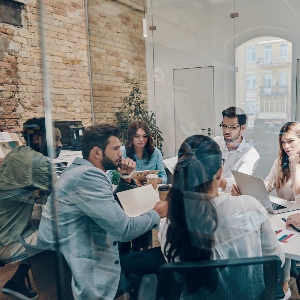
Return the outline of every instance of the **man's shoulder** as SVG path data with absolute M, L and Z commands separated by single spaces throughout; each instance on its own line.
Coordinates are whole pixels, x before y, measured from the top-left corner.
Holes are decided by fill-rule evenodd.
M 259 157 L 259 153 L 257 151 L 254 146 L 251 145 L 246 142 L 245 141 L 244 151 L 248 153 L 249 154 L 254 155 L 258 157 Z
M 82 158 L 78 159 L 76 159 L 64 172 L 61 176 L 60 178 L 67 178 L 65 177 L 72 178 L 76 178 L 81 177 L 82 179 L 86 177 L 89 178 L 95 178 L 95 180 L 104 179 L 102 180 L 109 181 L 109 177 L 108 176 L 105 172 L 91 164 L 91 163 L 84 162 Z
M 225 139 L 221 136 L 216 136 L 212 138 L 214 139 L 213 140 L 217 143 L 219 144 L 220 143 Z

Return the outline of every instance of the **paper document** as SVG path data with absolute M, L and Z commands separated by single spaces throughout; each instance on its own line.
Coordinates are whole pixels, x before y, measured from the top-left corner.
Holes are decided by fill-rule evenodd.
M 140 215 L 152 209 L 159 200 L 158 193 L 153 189 L 152 185 L 147 185 L 142 187 L 132 189 L 117 193 L 119 199 L 126 214 L 130 217 L 135 217 Z
M 168 159 L 163 160 L 163 161 L 165 165 L 172 174 L 174 174 L 174 172 L 176 165 L 178 161 L 178 156 L 173 157 Z
M 279 228 L 274 230 L 278 239 L 281 243 L 287 243 L 295 238 L 300 235 L 300 233 L 299 233 L 294 230 L 292 230 Z
M 13 141 L 9 133 L 7 132 L 0 132 L 0 142 L 8 142 Z

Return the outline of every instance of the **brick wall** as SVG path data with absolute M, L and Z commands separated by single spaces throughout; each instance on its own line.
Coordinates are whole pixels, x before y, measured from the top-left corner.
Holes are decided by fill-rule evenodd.
M 53 103 L 53 118 L 57 120 L 73 120 L 80 119 L 86 125 L 91 123 L 91 108 L 88 69 L 87 46 L 84 6 L 84 0 L 59 1 L 49 0 L 45 2 L 45 23 L 47 39 L 47 59 L 49 63 L 49 74 L 51 90 L 51 96 Z M 34 116 L 44 116 L 44 109 L 42 95 L 41 53 L 39 37 L 37 0 L 24 1 L 23 20 L 24 27 L 18 28 L 11 25 L 0 23 L 0 124 L 11 131 L 18 131 L 21 124 L 27 119 Z
M 121 104 L 122 98 L 129 94 L 130 89 L 124 81 L 125 77 L 134 78 L 141 78 L 141 87 L 146 95 L 145 43 L 142 34 L 143 0 L 88 0 L 89 26 L 95 120 L 96 123 L 113 120 L 115 112 Z M 82 120 L 84 125 L 91 124 L 92 112 L 90 94 L 84 0 L 45 0 L 44 4 L 45 12 L 45 24 L 47 40 L 47 58 L 49 65 L 49 75 L 53 108 L 53 118 L 57 120 Z M 39 37 L 38 8 L 37 0 L 23 0 L 24 4 L 23 15 L 23 27 L 19 28 L 0 22 L 0 127 L 14 131 L 18 131 L 25 120 L 31 117 L 44 115 L 44 109 L 42 95 L 41 52 Z
M 105 120 L 110 121 L 114 120 L 114 112 L 117 111 L 123 98 L 127 96 L 131 90 L 126 82 L 124 84 L 124 78 L 141 78 L 141 87 L 145 99 L 147 95 L 146 84 L 146 63 L 145 42 L 142 33 L 142 20 L 144 13 L 143 0 L 119 0 L 115 1 L 107 0 L 89 0 L 89 16 L 90 46 L 92 66 L 94 104 L 95 110 L 95 123 Z

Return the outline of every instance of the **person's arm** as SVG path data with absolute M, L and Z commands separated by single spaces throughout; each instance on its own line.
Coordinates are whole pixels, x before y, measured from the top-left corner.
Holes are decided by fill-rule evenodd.
M 293 188 L 295 199 L 298 202 L 300 202 L 300 161 L 299 154 L 297 154 L 289 157 L 289 161 L 291 164 L 294 170 L 293 184 Z
M 252 147 L 247 151 L 249 152 L 245 153 L 235 165 L 236 166 L 237 164 L 237 168 L 233 167 L 233 169 L 239 172 L 251 175 L 253 174 L 257 166 L 260 157 L 257 151 Z M 222 188 L 221 183 L 222 185 L 222 181 L 221 180 L 220 186 L 224 191 L 229 192 L 231 191 L 233 183 L 235 185 L 235 181 L 232 175 L 230 177 L 226 178 L 226 184 L 225 188 Z
M 157 161 L 157 170 L 159 170 L 159 171 L 158 175 L 159 179 L 158 183 L 161 183 L 166 184 L 167 182 L 167 177 L 166 172 L 164 166 L 162 155 L 160 150 L 156 148 L 155 149 Z
M 286 227 L 289 228 L 290 228 L 292 224 L 294 226 L 299 229 L 300 229 L 300 213 L 296 213 L 298 214 L 295 214 L 288 216 L 286 223 Z
M 278 178 L 278 160 L 276 159 L 268 175 L 264 181 L 265 186 L 268 192 L 270 193 L 276 186 L 276 182 Z
M 282 267 L 285 261 L 285 256 L 284 251 L 279 241 L 278 240 L 269 220 L 270 219 L 266 219 L 264 223 L 262 224 L 261 229 L 261 238 L 262 254 L 263 256 L 267 256 L 274 255 L 279 257 L 282 263 L 281 266 Z
M 105 175 L 100 173 L 96 168 L 92 168 L 81 174 L 76 183 L 76 188 L 70 196 L 81 211 L 90 218 L 109 234 L 116 238 L 118 241 L 125 242 L 133 239 L 159 225 L 160 219 L 159 214 L 153 210 L 151 210 L 137 217 L 128 217 L 118 203 L 114 198 L 109 180 Z

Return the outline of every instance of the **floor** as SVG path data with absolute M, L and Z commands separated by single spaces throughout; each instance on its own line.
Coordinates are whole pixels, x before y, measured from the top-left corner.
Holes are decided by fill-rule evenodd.
M 0 290 L 1 290 L 6 281 L 10 279 L 18 266 L 18 264 L 9 264 L 4 267 L 0 268 Z M 292 293 L 292 298 L 291 296 L 290 300 L 300 300 L 300 296 L 299 296 L 295 280 L 295 278 L 291 278 L 290 282 L 289 283 Z M 0 292 L 0 300 L 10 300 L 13 299 L 5 295 Z M 125 295 L 115 300 L 128 300 L 129 298 L 128 294 Z M 31 281 L 34 289 L 34 281 L 32 280 L 32 276 L 29 277 L 31 277 Z M 43 300 L 44 299 L 38 298 L 39 300 Z

